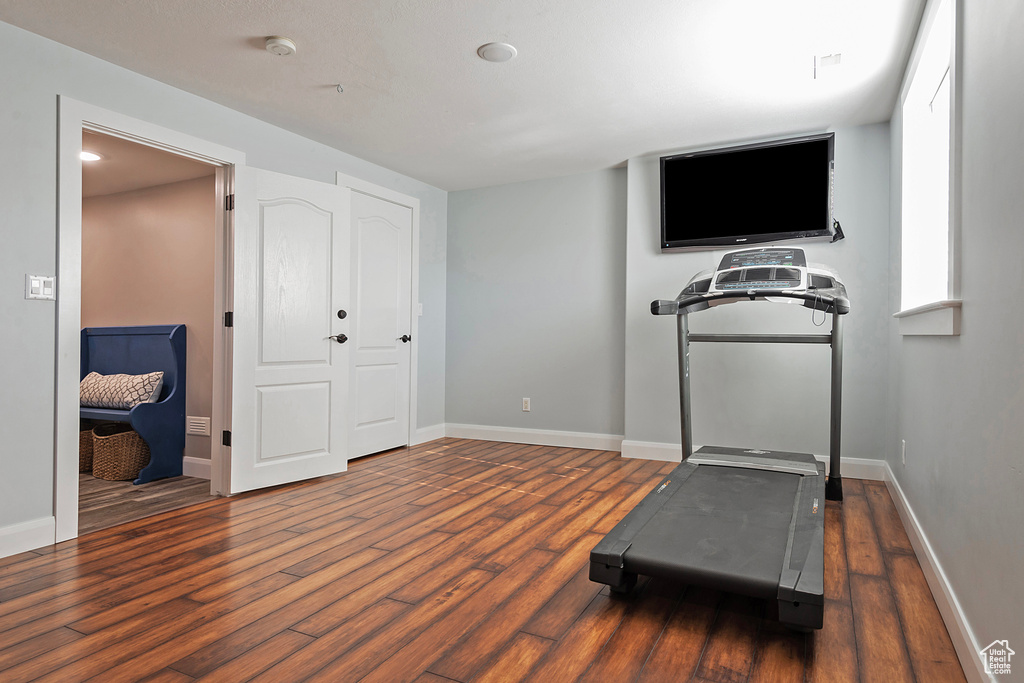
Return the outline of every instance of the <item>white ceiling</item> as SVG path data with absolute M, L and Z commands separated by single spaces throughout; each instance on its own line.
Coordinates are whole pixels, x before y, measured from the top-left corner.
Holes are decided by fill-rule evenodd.
M 83 149 L 99 154 L 102 158 L 96 161 L 82 162 L 82 196 L 89 197 L 113 194 L 208 176 L 215 173 L 214 166 L 151 147 L 115 137 L 88 131 L 83 131 Z
M 0 19 L 449 191 L 574 173 L 614 166 L 633 156 L 888 120 L 924 0 L 170 0 L 0 0 Z M 511 42 L 519 57 L 499 65 L 477 57 L 476 47 L 490 41 Z M 263 50 L 265 36 L 286 35 L 299 46 L 294 57 L 277 57 Z M 815 56 L 842 53 L 840 66 L 819 68 L 817 80 L 812 77 Z

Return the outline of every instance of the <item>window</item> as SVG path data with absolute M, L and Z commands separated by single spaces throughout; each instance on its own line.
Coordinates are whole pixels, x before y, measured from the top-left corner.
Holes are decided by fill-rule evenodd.
M 957 183 L 953 163 L 955 120 L 955 0 L 934 0 L 928 6 L 916 44 L 901 102 L 902 163 L 901 268 L 901 317 L 943 308 L 958 308 L 958 302 L 952 301 L 955 291 L 956 222 L 954 193 Z M 950 311 L 946 315 L 951 321 L 958 313 Z

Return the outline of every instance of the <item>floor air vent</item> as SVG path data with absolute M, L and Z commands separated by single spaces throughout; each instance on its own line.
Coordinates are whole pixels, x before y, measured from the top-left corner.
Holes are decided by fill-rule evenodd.
M 206 417 L 186 416 L 186 435 L 211 436 L 211 418 Z

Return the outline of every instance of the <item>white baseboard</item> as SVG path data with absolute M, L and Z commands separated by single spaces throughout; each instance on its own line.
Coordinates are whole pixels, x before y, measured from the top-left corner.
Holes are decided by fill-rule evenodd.
M 935 553 L 888 463 L 884 463 L 885 482 L 903 523 L 951 639 L 967 679 L 974 682 L 995 683 L 995 677 L 986 673 L 980 657 L 980 647 Z
M 413 446 L 446 437 L 446 425 L 442 422 L 441 424 L 433 425 L 416 429 L 411 445 Z
M 842 478 L 862 479 L 876 481 L 886 481 L 886 464 L 883 460 L 841 457 Z M 826 465 L 826 474 L 829 470 L 829 460 L 828 456 L 815 454 L 815 458 Z
M 183 462 L 183 475 L 189 477 L 200 478 L 209 480 L 211 478 L 212 466 L 212 460 L 208 459 L 191 456 L 185 456 Z
M 56 518 L 51 516 L 0 528 L 0 557 L 5 557 L 53 544 L 55 540 Z
M 623 440 L 621 444 L 621 457 L 670 462 L 681 462 L 681 448 L 679 444 Z
M 619 451 L 623 437 L 619 435 L 598 434 L 562 431 L 455 424 L 446 424 L 445 435 L 449 437 L 539 445 L 597 450 Z

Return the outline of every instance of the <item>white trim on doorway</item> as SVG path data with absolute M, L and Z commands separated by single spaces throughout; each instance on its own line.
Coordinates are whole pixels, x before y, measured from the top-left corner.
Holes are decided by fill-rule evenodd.
M 83 130 L 90 130 L 126 139 L 218 166 L 218 187 L 226 193 L 232 191 L 233 168 L 245 165 L 245 155 L 238 151 L 118 113 L 61 96 L 58 100 L 58 144 L 57 307 L 54 438 L 54 543 L 78 536 L 78 439 L 80 340 L 81 315 L 82 195 L 80 150 Z M 224 211 L 217 214 L 217 264 L 215 313 L 220 321 L 231 293 L 229 277 L 230 239 L 233 228 L 231 215 Z M 230 416 L 226 409 L 230 387 L 215 381 L 212 422 L 215 431 L 226 428 Z M 212 453 L 211 492 L 223 491 L 223 473 L 230 457 L 228 449 L 215 447 Z M 224 377 L 230 361 L 230 335 L 224 334 L 225 343 L 214 345 L 214 377 Z
M 417 433 L 418 342 L 419 336 L 418 330 L 419 308 L 420 303 L 419 290 L 420 217 L 420 200 L 416 198 L 337 171 L 335 184 L 406 207 L 412 210 L 411 281 L 411 292 L 410 335 L 414 341 L 413 350 L 410 359 L 409 413 L 407 443 L 412 445 L 420 442 Z

